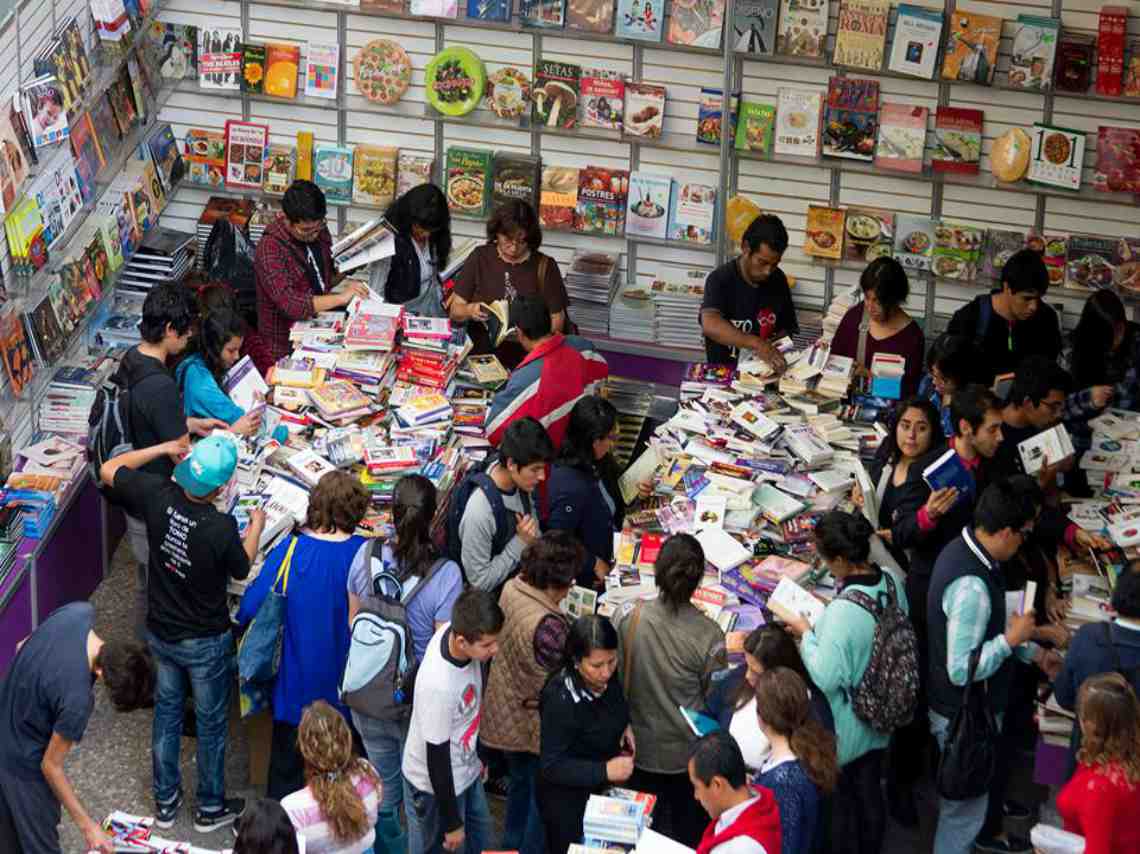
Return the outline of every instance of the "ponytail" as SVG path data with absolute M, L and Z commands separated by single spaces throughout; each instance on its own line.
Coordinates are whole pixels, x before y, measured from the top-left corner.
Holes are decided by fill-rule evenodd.
M 298 730 L 298 747 L 304 761 L 306 782 L 335 841 L 341 843 L 350 843 L 362 838 L 370 829 L 366 808 L 356 786 L 355 775 L 360 775 L 380 787 L 378 775 L 369 763 L 354 756 L 351 730 L 341 714 L 322 699 L 305 708 Z
M 756 687 L 757 715 L 775 733 L 788 738 L 790 747 L 809 778 L 824 795 L 835 789 L 839 775 L 836 738 L 810 716 L 809 688 L 797 673 L 785 666 L 765 671 L 758 677 Z
M 436 511 L 436 491 L 434 485 L 425 477 L 417 474 L 403 477 L 396 485 L 393 497 L 393 517 L 396 539 L 393 548 L 399 579 L 403 581 L 413 575 L 424 575 L 437 553 L 431 537 L 431 527 Z

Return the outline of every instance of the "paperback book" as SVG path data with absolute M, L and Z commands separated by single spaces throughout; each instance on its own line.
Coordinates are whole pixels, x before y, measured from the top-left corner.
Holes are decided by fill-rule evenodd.
M 612 32 L 615 10 L 615 0 L 567 0 L 565 25 L 567 29 L 608 34 Z
M 212 27 L 200 27 L 198 34 L 198 76 L 200 89 L 238 90 L 240 86 L 239 80 L 242 73 L 242 33 L 240 29 Z
M 664 0 L 618 0 L 615 18 L 615 33 L 618 37 L 641 41 L 660 42 L 663 36 Z
M 884 103 L 880 112 L 879 136 L 875 151 L 874 162 L 876 166 L 885 169 L 917 173 L 922 172 L 929 111 L 926 107 L 900 103 Z
M 823 104 L 823 94 L 818 91 L 781 88 L 777 91 L 776 130 L 773 149 L 778 154 L 812 157 L 818 157 L 820 149 L 819 131 Z
M 353 164 L 354 175 L 352 195 L 353 202 L 379 208 L 386 208 L 395 198 L 398 149 L 394 147 L 362 144 L 357 144 L 354 151 Z
M 580 81 L 580 112 L 582 125 L 620 131 L 622 126 L 625 85 L 624 76 L 619 73 L 602 69 L 582 69 Z
M 260 94 L 264 93 L 266 53 L 266 44 L 247 43 L 242 46 L 241 57 L 241 72 L 240 87 L 242 91 L 254 94 Z
M 738 0 L 733 5 L 733 14 L 731 36 L 735 52 L 762 55 L 770 55 L 776 52 L 776 38 L 779 9 L 779 0 Z
M 520 0 L 520 20 L 524 26 L 544 28 L 563 28 L 565 21 L 567 0 Z
M 227 120 L 225 127 L 226 149 L 226 163 L 225 183 L 226 187 L 236 189 L 261 189 L 263 181 L 264 157 L 268 139 L 268 125 L 231 120 Z
M 659 138 L 663 129 L 666 93 L 665 87 L 647 83 L 631 82 L 624 85 L 624 108 L 623 133 L 627 136 L 654 138 Z
M 899 4 L 888 67 L 892 71 L 925 79 L 932 79 L 935 71 L 943 23 L 943 15 L 941 11 L 908 4 Z
M 843 0 L 839 11 L 833 61 L 837 65 L 858 68 L 874 72 L 882 69 L 885 49 L 890 7 L 889 0 Z
M 756 102 L 745 101 L 741 103 L 735 138 L 735 149 L 740 150 L 748 150 L 767 156 L 770 151 L 775 128 L 777 112 L 774 105 Z
M 552 127 L 573 128 L 576 124 L 576 107 L 579 96 L 581 71 L 580 65 L 549 60 L 540 60 L 537 66 L 533 90 L 535 94 L 533 104 L 532 121 L 536 124 Z
M 555 166 L 543 166 L 539 202 L 539 212 L 540 224 L 543 229 L 572 230 L 577 203 L 579 180 L 579 169 L 573 167 Z
M 1017 447 L 1024 472 L 1028 475 L 1036 475 L 1044 465 L 1054 466 L 1065 459 L 1074 455 L 1075 451 L 1069 434 L 1063 424 L 1058 424 L 1053 427 L 1028 438 L 1019 443 Z
M 512 0 L 467 0 L 467 17 L 476 20 L 507 22 L 511 20 Z
M 308 42 L 306 51 L 304 96 L 326 99 L 336 99 L 338 89 L 339 45 L 335 43 Z
M 490 195 L 492 176 L 492 152 L 485 150 L 453 147 L 447 150 L 446 159 L 446 193 L 449 207 L 453 213 L 481 216 L 485 213 Z
M 1052 89 L 1054 66 L 1060 31 L 1060 20 L 1023 14 L 1018 16 L 1013 32 L 1008 79 L 1008 85 L 1013 88 L 1043 91 Z
M 271 195 L 282 196 L 294 180 L 295 168 L 295 150 L 291 145 L 271 144 L 266 147 L 263 176 L 263 191 Z
M 948 172 L 964 174 L 978 174 L 979 168 L 983 123 L 983 111 L 973 109 L 939 106 L 936 111 L 932 157 L 932 167 L 935 172 Z
M 828 0 L 781 0 L 777 41 L 777 52 L 795 56 L 814 57 L 822 57 L 827 40 L 829 15 Z
M 823 122 L 825 130 L 822 148 L 822 155 L 868 161 L 873 159 L 878 125 L 879 81 L 842 77 L 832 77 L 829 81 L 825 114 Z
M 669 212 L 668 239 L 706 245 L 711 243 L 715 229 L 716 187 L 699 183 L 677 182 L 673 188 Z
M 538 156 L 522 155 L 505 152 L 496 152 L 493 161 L 492 207 L 514 200 L 524 201 L 533 208 L 537 207 L 540 177 Z
M 296 96 L 300 58 L 300 46 L 296 44 L 270 43 L 266 45 L 266 63 L 264 93 L 272 96 L 292 99 Z
M 314 183 L 325 193 L 327 201 L 334 203 L 348 203 L 352 201 L 354 151 L 352 147 L 327 144 L 318 144 L 314 147 L 313 160 Z
M 716 49 L 720 47 L 722 31 L 724 23 L 725 0 L 673 0 L 670 8 L 669 23 L 666 39 L 671 44 L 696 46 Z
M 577 202 L 574 220 L 574 230 L 583 233 L 600 234 L 610 236 L 622 236 L 625 231 L 625 212 L 629 189 L 629 171 L 593 166 L 588 166 L 580 170 Z
M 998 48 L 1001 38 L 1002 18 L 957 10 L 951 16 L 950 28 L 945 49 L 942 71 L 942 78 L 988 85 L 992 83 L 997 63 Z

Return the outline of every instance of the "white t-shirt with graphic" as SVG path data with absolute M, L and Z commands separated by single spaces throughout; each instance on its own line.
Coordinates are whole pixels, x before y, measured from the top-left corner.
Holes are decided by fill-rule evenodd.
M 434 794 L 427 769 L 427 743 L 439 744 L 449 741 L 455 794 L 460 795 L 479 778 L 482 763 L 475 752 L 481 717 L 482 675 L 480 662 L 472 660 L 459 665 L 446 654 L 445 636 L 451 627 L 449 622 L 434 633 L 415 680 L 413 711 L 402 763 L 403 774 L 411 784 L 421 791 Z

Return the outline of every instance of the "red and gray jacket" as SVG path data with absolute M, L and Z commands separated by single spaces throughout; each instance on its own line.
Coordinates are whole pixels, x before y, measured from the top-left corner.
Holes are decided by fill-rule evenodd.
M 507 426 L 514 420 L 529 416 L 539 421 L 547 430 L 556 448 L 560 447 L 573 406 L 582 397 L 594 394 L 608 374 L 608 364 L 590 341 L 579 336 L 554 334 L 537 345 L 512 373 L 506 385 L 495 395 L 485 429 L 489 441 L 497 447 Z

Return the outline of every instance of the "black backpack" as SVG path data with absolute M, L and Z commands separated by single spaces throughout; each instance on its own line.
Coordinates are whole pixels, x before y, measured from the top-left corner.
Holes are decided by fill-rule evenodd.
M 341 700 L 350 708 L 372 717 L 387 720 L 402 719 L 410 713 L 415 676 L 418 670 L 410 627 L 407 620 L 407 606 L 448 559 L 442 557 L 434 561 L 407 596 L 402 598 L 402 586 L 398 578 L 390 572 L 382 571 L 372 575 L 372 595 L 362 599 L 359 610 L 352 620 L 350 630 L 350 646 L 339 690 Z M 375 540 L 370 540 L 365 548 L 365 566 L 371 575 Z
M 852 706 L 856 716 L 881 733 L 888 733 L 912 721 L 918 704 L 919 684 L 919 664 L 917 636 L 911 622 L 898 606 L 895 579 L 884 572 L 889 581 L 885 591 L 874 598 L 859 590 L 849 589 L 841 593 L 841 598 L 848 599 L 870 613 L 876 622 L 870 659 L 859 683 L 851 692 Z
M 446 536 L 444 547 L 447 557 L 455 561 L 460 567 L 466 585 L 467 581 L 466 572 L 462 565 L 459 527 L 469 499 L 476 489 L 482 490 L 491 507 L 495 523 L 495 531 L 492 543 L 492 556 L 498 555 L 504 550 L 512 535 L 508 522 L 508 511 L 503 501 L 502 494 L 487 472 L 494 459 L 489 457 L 480 467 L 469 472 L 459 484 L 451 498 L 447 511 Z M 522 491 L 521 495 L 526 513 L 532 512 L 529 495 Z
M 87 453 L 88 468 L 94 482 L 104 494 L 108 489 L 100 482 L 100 470 L 103 464 L 114 457 L 135 449 L 131 399 L 145 382 L 156 376 L 169 376 L 163 367 L 156 365 L 130 384 L 123 366 L 103 382 L 89 411 Z

